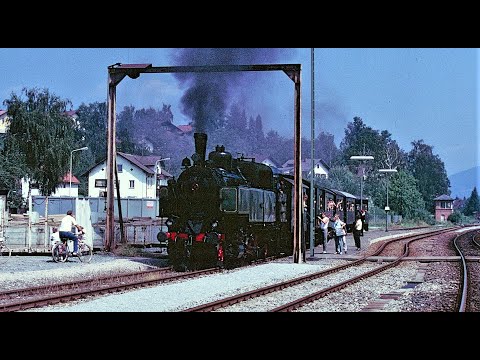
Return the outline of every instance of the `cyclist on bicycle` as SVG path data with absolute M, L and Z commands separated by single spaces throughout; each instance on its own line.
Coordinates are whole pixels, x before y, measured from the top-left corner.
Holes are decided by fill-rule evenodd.
M 72 210 L 68 210 L 65 217 L 62 219 L 61 224 L 59 228 L 59 234 L 60 238 L 67 238 L 73 240 L 74 244 L 73 255 L 76 256 L 78 249 L 78 238 L 76 234 L 72 230 L 74 226 L 80 231 L 84 230 L 82 226 L 78 225 L 73 214 Z

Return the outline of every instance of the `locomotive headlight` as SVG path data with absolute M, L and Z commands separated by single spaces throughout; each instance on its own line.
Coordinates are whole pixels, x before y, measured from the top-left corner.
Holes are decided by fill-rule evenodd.
M 170 227 L 171 226 L 173 225 L 173 221 L 171 219 L 167 219 L 166 221 L 166 225 Z

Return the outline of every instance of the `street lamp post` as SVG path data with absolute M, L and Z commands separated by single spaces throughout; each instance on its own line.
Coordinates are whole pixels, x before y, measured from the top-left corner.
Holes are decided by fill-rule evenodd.
M 360 209 L 358 210 L 362 211 L 363 209 L 363 183 L 364 171 L 364 167 L 362 167 L 362 170 L 360 188 L 361 192 L 360 193 Z M 353 160 L 359 160 L 363 162 L 363 161 L 368 160 L 372 160 L 375 158 L 372 156 L 351 156 L 350 159 Z
M 388 188 L 389 186 L 389 174 L 391 173 L 395 173 L 398 171 L 395 169 L 379 169 L 378 171 L 386 174 L 386 204 L 385 208 L 386 218 L 386 226 L 385 231 L 388 232 L 388 212 L 390 211 L 389 204 Z
M 71 151 L 70 160 L 70 172 L 69 177 L 70 175 L 69 190 L 69 198 L 71 195 L 72 177 L 72 166 L 73 152 L 78 151 L 88 150 L 88 147 L 84 146 L 86 147 L 84 147 L 77 149 Z

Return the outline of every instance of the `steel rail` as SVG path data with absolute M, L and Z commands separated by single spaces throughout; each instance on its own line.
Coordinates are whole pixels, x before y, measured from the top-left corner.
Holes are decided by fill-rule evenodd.
M 289 287 L 334 273 L 360 264 L 366 261 L 372 256 L 378 255 L 383 251 L 385 247 L 394 242 L 411 239 L 419 240 L 430 236 L 442 233 L 447 233 L 457 229 L 456 228 L 436 230 L 420 234 L 414 234 L 406 235 L 385 241 L 373 254 L 365 255 L 359 259 L 347 264 L 340 265 L 332 268 L 311 274 L 306 275 L 279 283 L 271 285 L 222 299 L 199 305 L 191 308 L 184 309 L 183 312 L 207 312 L 211 311 L 250 299 L 280 290 Z M 391 263 L 386 266 L 393 266 Z
M 29 298 L 25 299 L 10 301 L 0 304 L 0 312 L 8 312 L 24 310 L 31 308 L 38 307 L 76 300 L 80 298 L 85 298 L 91 296 L 101 295 L 123 291 L 141 287 L 149 286 L 167 282 L 176 281 L 219 272 L 221 271 L 217 268 L 208 269 L 174 275 L 165 277 L 152 276 L 152 271 L 143 272 L 144 278 L 139 280 L 135 280 L 130 282 L 122 282 L 122 275 L 111 276 L 110 279 L 113 283 L 97 283 L 93 282 L 79 289 L 72 289 L 70 283 L 67 287 L 67 293 L 60 293 L 65 290 L 60 287 L 58 289 L 59 294 L 48 294 L 34 295 Z M 127 277 L 129 277 L 133 274 L 128 274 Z M 103 279 L 108 280 L 108 276 Z

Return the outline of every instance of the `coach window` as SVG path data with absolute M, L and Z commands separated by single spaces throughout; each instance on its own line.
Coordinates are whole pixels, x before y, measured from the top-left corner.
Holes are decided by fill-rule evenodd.
M 347 211 L 354 211 L 355 209 L 354 203 L 351 201 L 347 201 Z
M 320 195 L 319 200 L 319 208 L 321 212 L 325 211 L 324 195 Z
M 237 210 L 237 198 L 236 189 L 234 188 L 222 188 L 221 191 L 220 195 L 221 199 L 221 210 L 227 212 L 236 212 Z
M 330 211 L 335 209 L 336 205 L 333 198 L 333 195 L 327 194 L 327 211 Z

